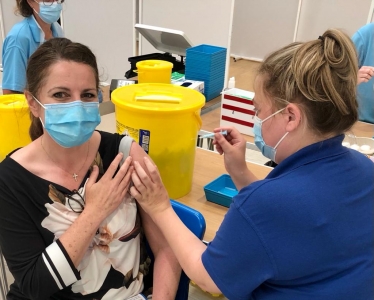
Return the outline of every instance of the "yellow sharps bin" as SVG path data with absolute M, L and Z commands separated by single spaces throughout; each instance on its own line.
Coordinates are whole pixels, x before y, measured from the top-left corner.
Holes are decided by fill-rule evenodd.
M 111 97 L 115 107 L 116 127 L 118 133 L 126 133 L 142 146 L 156 164 L 160 172 L 164 184 L 171 198 L 179 198 L 189 193 L 191 189 L 197 139 L 197 135 L 202 123 L 199 112 L 205 103 L 205 97 L 200 93 L 194 90 L 170 84 L 150 83 L 124 86 L 113 91 Z
M 25 146 L 32 141 L 29 136 L 29 129 L 31 122 L 29 114 L 29 108 L 24 95 L 18 94 L 0 95 L 0 139 L 1 143 L 0 150 L 0 162 L 4 159 L 6 155 L 16 148 Z

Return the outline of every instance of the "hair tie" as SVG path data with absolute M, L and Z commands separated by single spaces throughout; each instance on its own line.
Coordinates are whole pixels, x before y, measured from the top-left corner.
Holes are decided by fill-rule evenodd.
M 320 36 L 317 38 L 320 39 L 323 43 L 325 39 L 325 37 L 321 36 Z

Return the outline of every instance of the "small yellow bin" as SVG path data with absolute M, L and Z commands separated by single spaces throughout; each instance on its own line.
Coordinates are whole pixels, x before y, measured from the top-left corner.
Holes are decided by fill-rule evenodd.
M 154 84 L 139 84 L 124 86 L 113 91 L 111 97 L 115 107 L 116 127 L 118 133 L 126 133 L 139 143 L 157 165 L 166 188 L 171 198 L 179 198 L 189 193 L 191 189 L 197 139 L 197 135 L 202 123 L 199 112 L 205 103 L 205 97 L 200 93 L 194 90 L 170 84 Z
M 24 95 L 18 94 L 0 95 L 0 139 L 1 143 L 0 152 L 0 162 L 14 149 L 25 146 L 32 141 L 29 136 L 29 129 L 31 122 L 29 114 L 29 108 Z
M 138 76 L 138 83 L 171 83 L 171 75 L 173 64 L 169 62 L 161 60 L 143 60 L 145 61 L 140 61 L 136 64 Z

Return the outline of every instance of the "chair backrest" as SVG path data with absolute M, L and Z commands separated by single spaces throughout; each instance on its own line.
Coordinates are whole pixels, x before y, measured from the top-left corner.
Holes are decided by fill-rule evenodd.
M 202 239 L 205 233 L 206 227 L 206 223 L 204 218 L 202 214 L 198 211 L 181 203 L 171 199 L 171 204 L 174 210 L 181 220 L 190 231 L 194 233 L 199 239 Z M 188 300 L 189 285 L 190 281 L 186 274 L 182 271 L 177 293 L 175 300 Z
M 205 233 L 206 227 L 206 223 L 204 218 L 202 214 L 198 211 L 192 208 L 174 200 L 171 200 L 171 203 L 174 210 L 179 217 L 185 225 L 192 232 L 200 239 L 202 239 Z

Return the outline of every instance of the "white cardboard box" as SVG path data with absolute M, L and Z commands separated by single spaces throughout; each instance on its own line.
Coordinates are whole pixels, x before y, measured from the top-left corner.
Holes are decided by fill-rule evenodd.
M 201 93 L 203 94 L 204 92 L 204 82 L 202 81 L 186 80 L 183 78 L 182 80 L 172 81 L 172 84 L 182 86 L 196 90 Z
M 253 129 L 254 122 L 253 118 L 255 114 L 253 103 L 254 93 L 249 91 L 243 90 L 236 88 L 232 88 L 222 92 L 221 111 L 220 126 L 231 126 L 236 128 L 243 134 L 254 136 Z

